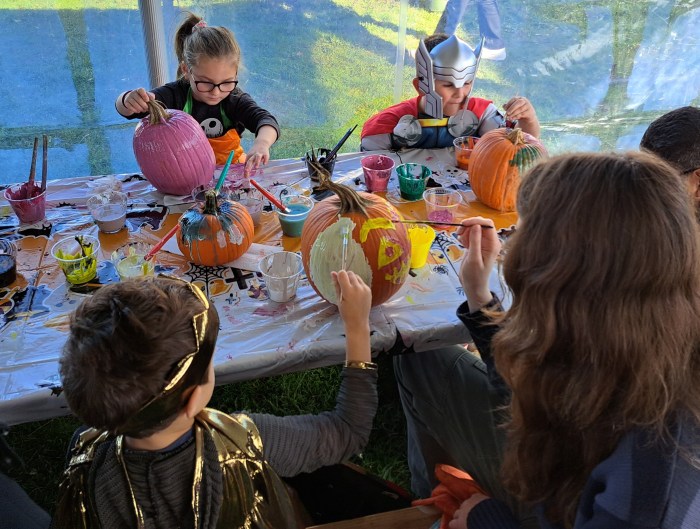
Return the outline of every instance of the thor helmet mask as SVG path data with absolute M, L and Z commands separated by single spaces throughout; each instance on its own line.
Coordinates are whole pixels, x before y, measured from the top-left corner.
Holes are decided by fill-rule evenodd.
M 481 52 L 484 42 L 483 38 L 474 51 L 468 44 L 457 37 L 452 35 L 428 52 L 423 39 L 420 40 L 416 56 L 416 66 L 419 89 L 424 95 L 426 114 L 438 119 L 443 118 L 443 104 L 442 97 L 435 92 L 435 81 L 446 81 L 458 88 L 474 80 L 480 60 Z

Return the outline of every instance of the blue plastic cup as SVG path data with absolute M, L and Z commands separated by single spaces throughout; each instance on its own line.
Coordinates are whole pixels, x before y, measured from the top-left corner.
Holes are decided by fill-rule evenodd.
M 300 237 L 305 222 L 314 204 L 311 198 L 301 195 L 289 195 L 282 198 L 281 203 L 291 212 L 287 213 L 277 210 L 279 221 L 284 235 L 291 237 Z

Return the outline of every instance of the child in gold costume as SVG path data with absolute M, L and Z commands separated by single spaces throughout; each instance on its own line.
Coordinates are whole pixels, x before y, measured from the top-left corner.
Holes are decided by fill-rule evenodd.
M 89 428 L 75 433 L 53 523 L 58 528 L 279 528 L 297 528 L 293 504 L 280 476 L 290 476 L 340 462 L 362 449 L 368 438 L 377 404 L 376 365 L 371 363 L 369 335 L 370 290 L 354 272 L 339 271 L 332 275 L 341 300 L 339 308 L 346 330 L 347 359 L 335 410 L 317 415 L 281 417 L 259 414 L 227 414 L 206 407 L 214 388 L 213 354 L 220 324 L 216 310 L 199 288 L 182 280 L 164 277 L 128 281 L 104 287 L 76 309 L 61 362 L 62 385 L 70 408 Z

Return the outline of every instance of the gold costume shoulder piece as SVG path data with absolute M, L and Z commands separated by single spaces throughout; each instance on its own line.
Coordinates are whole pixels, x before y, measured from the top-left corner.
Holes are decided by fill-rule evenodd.
M 216 410 L 206 409 L 197 416 L 197 421 L 213 439 L 216 447 L 223 475 L 223 501 L 217 525 L 220 528 L 239 528 L 271 529 L 283 527 L 292 528 L 296 526 L 294 508 L 286 487 L 274 470 L 263 458 L 263 444 L 256 426 L 246 414 L 228 415 Z
M 64 471 L 62 479 L 60 484 L 56 510 L 53 521 L 53 526 L 58 529 L 85 529 L 97 527 L 97 522 L 93 517 L 93 511 L 90 507 L 89 491 L 87 489 L 87 481 L 90 465 L 100 444 L 110 439 L 108 432 L 90 428 L 82 432 L 71 451 L 70 459 L 67 467 Z

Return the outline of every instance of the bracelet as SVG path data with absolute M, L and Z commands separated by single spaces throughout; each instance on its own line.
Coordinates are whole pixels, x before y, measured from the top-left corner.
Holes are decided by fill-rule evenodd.
M 378 370 L 378 366 L 375 362 L 370 362 L 356 361 L 350 360 L 345 362 L 344 367 L 349 368 L 353 368 L 369 370 Z
M 121 99 L 121 102 L 124 108 L 126 108 L 125 105 L 125 99 L 132 91 L 133 90 L 129 90 L 124 93 Z

